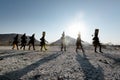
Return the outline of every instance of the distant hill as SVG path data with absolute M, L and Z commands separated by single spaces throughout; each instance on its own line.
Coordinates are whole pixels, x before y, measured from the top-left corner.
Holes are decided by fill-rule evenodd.
M 69 36 L 67 36 L 65 37 L 66 41 L 66 44 L 69 45 L 76 45 L 76 39 L 73 38 Z M 50 44 L 53 45 L 61 45 L 61 39 L 58 39 L 58 40 Z M 83 46 L 84 45 L 88 45 L 89 43 L 82 41 Z
M 12 34 L 0 34 L 0 45 L 12 45 L 13 40 L 14 38 L 17 34 L 15 33 L 10 33 Z M 35 45 L 39 45 L 41 43 L 37 40 L 35 40 Z M 19 37 L 19 41 L 21 42 L 21 36 L 24 34 L 19 34 L 18 33 Z M 29 37 L 31 36 L 27 36 L 27 42 L 29 42 Z

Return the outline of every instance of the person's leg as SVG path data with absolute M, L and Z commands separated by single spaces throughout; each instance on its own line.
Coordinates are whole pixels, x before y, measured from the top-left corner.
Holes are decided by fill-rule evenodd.
M 101 44 L 99 44 L 99 50 L 102 54 L 103 53 L 101 48 Z
M 20 49 L 22 49 L 23 45 L 22 43 Z
M 64 51 L 66 51 L 66 45 L 64 45 Z
M 83 53 L 85 52 L 81 43 L 80 47 L 81 45 L 81 49 Z
M 18 45 L 19 44 L 16 44 L 17 50 L 19 50 Z
M 23 50 L 25 50 L 25 44 L 22 46 L 24 47 Z
M 97 51 L 97 45 L 93 46 L 95 47 L 95 51 L 94 49 L 95 53 L 97 53 L 96 49 Z
M 33 50 L 35 50 L 35 46 L 33 42 L 32 46 L 33 44 Z
M 76 44 L 76 51 L 77 53 L 79 48 L 80 50 L 80 45 L 78 44 Z
M 28 43 L 29 47 L 28 50 L 30 50 L 31 46 L 30 42 L 29 45 Z
M 31 47 L 31 46 L 30 44 L 29 47 L 29 51 Z
M 43 45 L 41 45 L 41 52 L 43 48 Z
M 77 51 L 78 47 L 79 46 L 76 46 L 76 52 L 79 52 Z
M 44 45 L 44 49 L 47 50 L 46 47 L 45 43 Z
M 12 49 L 14 50 L 15 46 L 14 42 L 13 45 Z

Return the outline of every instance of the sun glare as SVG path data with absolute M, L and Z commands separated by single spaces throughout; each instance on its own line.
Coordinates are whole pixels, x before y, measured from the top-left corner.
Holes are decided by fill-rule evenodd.
M 66 32 L 66 35 L 68 35 L 74 38 L 77 38 L 79 32 L 81 34 L 81 38 L 86 40 L 86 36 L 88 31 L 87 30 L 87 25 L 84 19 L 84 12 L 79 12 L 73 17 L 75 18 L 71 19 L 67 25 L 65 32 Z
M 82 36 L 86 36 L 84 35 L 86 31 L 86 27 L 85 23 L 80 21 L 81 22 L 74 22 L 68 26 L 66 30 L 68 35 L 72 37 L 76 38 L 79 32 L 80 32 L 82 38 Z

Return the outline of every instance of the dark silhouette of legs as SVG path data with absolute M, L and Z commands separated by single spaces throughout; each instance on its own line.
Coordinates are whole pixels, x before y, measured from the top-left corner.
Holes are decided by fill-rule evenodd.
M 13 49 L 13 51 L 16 46 L 17 50 L 19 50 L 18 46 L 19 45 L 14 43 L 12 49 Z
M 81 44 L 80 46 L 83 53 L 85 52 Z
M 24 51 L 25 49 L 25 44 L 23 49 Z
M 99 50 L 102 54 L 103 53 L 101 48 L 101 44 L 99 44 Z
M 28 50 L 30 50 L 32 44 L 33 47 L 33 50 L 35 50 L 35 46 L 34 43 L 29 43 L 29 47 Z
M 29 47 L 28 50 L 30 50 L 31 46 L 30 42 L 29 45 L 28 43 Z
M 97 51 L 97 47 L 99 47 L 99 52 L 103 53 L 101 48 L 101 44 L 97 44 L 99 45 L 94 45 L 95 49 L 94 48 L 95 53 L 99 53 Z
M 45 45 L 44 44 L 44 49 L 47 50 Z
M 35 46 L 33 42 L 32 46 L 33 44 L 33 50 L 35 50 Z
M 61 44 L 61 51 L 63 51 L 63 48 L 65 52 L 66 50 L 66 45 L 65 44 Z
M 97 53 L 96 49 L 97 51 L 97 46 L 98 45 L 94 46 L 95 47 L 94 51 L 96 52 L 94 53 Z
M 25 44 L 22 44 L 20 48 L 20 49 L 24 48 L 22 49 L 25 50 Z
M 17 50 L 19 50 L 18 45 L 19 44 L 16 44 Z
M 82 46 L 83 45 L 77 45 L 76 49 L 76 52 L 79 52 L 77 50 L 80 49 L 81 49 L 83 53 L 85 52 Z
M 12 48 L 14 51 L 15 45 L 14 43 Z
M 47 50 L 45 44 L 43 45 L 41 45 L 41 51 L 42 51 L 44 47 L 45 51 Z
M 42 45 L 40 50 L 42 51 Z

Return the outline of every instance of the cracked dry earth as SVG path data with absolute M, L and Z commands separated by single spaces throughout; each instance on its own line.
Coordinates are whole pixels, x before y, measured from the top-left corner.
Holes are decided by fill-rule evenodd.
M 72 46 L 68 47 L 66 52 L 60 51 L 60 47 L 58 46 L 49 46 L 48 51 L 44 52 L 40 52 L 39 49 L 35 51 L 31 50 L 32 51 L 24 50 L 26 51 L 20 50 L 11 50 L 11 47 L 0 47 L 0 80 L 120 80 L 120 49 L 118 49 L 116 50 L 111 47 L 111 49 L 104 49 L 103 52 L 105 53 L 95 53 L 93 52 L 93 48 L 89 46 L 84 48 L 85 50 L 85 54 L 83 54 L 80 50 L 77 54 L 75 51 L 75 46 Z

